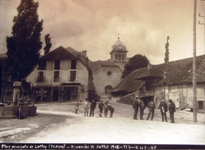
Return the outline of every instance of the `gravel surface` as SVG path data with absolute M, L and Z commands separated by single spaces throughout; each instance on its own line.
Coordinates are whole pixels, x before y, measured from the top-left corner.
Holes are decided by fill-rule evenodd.
M 198 121 L 197 123 L 193 123 L 193 113 L 183 110 L 184 111 L 178 110 L 175 114 L 175 125 L 168 122 L 162 122 L 159 110 L 156 109 L 155 114 L 154 121 L 140 120 L 132 120 L 133 112 L 132 105 L 121 104 L 114 101 L 110 104 L 114 106 L 115 110 L 113 118 L 98 117 L 98 108 L 96 108 L 94 117 L 83 117 L 83 111 L 82 104 L 80 105 L 78 114 L 74 114 L 75 103 L 70 102 L 62 103 L 38 104 L 38 114 L 45 114 L 60 115 L 70 117 L 74 119 L 68 118 L 64 121 L 53 126 L 47 130 L 42 130 L 36 134 L 20 142 L 28 142 L 37 143 L 41 142 L 48 143 L 115 143 L 128 143 L 132 144 L 136 143 L 145 144 L 205 144 L 205 135 L 204 118 L 204 114 L 197 113 Z M 147 115 L 147 107 L 145 110 L 144 119 Z M 169 122 L 169 114 L 167 114 Z

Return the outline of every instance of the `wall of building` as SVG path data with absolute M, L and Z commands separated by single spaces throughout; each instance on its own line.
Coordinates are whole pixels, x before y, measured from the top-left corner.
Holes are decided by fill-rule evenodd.
M 93 75 L 94 79 L 93 81 L 98 95 L 103 96 L 105 96 L 105 87 L 107 86 L 111 86 L 113 88 L 120 82 L 121 78 L 122 72 L 119 67 L 102 67 L 100 68 L 96 71 L 95 72 Z M 111 72 L 111 75 L 106 74 L 109 72 Z
M 175 103 L 176 107 L 185 108 L 192 108 L 193 106 L 193 88 L 191 84 L 188 84 L 184 85 L 179 85 L 167 86 L 155 87 L 155 100 L 158 106 L 160 100 L 164 98 L 164 96 L 166 101 L 168 101 L 170 99 L 172 99 Z M 197 98 L 198 104 L 201 104 L 202 101 L 202 103 L 203 106 L 199 106 L 201 107 L 199 108 L 203 107 L 205 110 L 204 104 L 205 106 L 205 84 L 197 84 Z M 200 100 L 201 102 L 199 102 Z
M 46 64 L 46 70 L 38 70 L 38 67 L 36 67 L 32 73 L 28 76 L 26 80 L 29 82 L 31 82 L 33 87 L 38 88 L 39 86 L 39 93 L 42 93 L 43 93 L 45 88 L 49 89 L 50 92 L 49 97 L 51 100 L 53 96 L 53 87 L 57 87 L 59 88 L 62 84 L 63 83 L 80 83 L 80 86 L 76 86 L 78 87 L 78 93 L 79 97 L 77 97 L 81 100 L 85 99 L 87 97 L 88 89 L 88 81 L 89 75 L 88 70 L 84 64 L 81 63 L 83 62 L 77 61 L 77 68 L 76 70 L 77 72 L 75 81 L 69 81 L 70 79 L 70 69 L 71 61 L 69 60 L 62 60 L 60 66 L 59 82 L 54 82 L 54 61 L 47 61 Z M 38 76 L 38 72 L 40 71 L 44 72 L 44 82 L 37 82 Z M 83 93 L 81 90 L 83 86 L 84 90 Z M 43 99 L 43 95 L 41 94 L 41 98 L 39 99 Z

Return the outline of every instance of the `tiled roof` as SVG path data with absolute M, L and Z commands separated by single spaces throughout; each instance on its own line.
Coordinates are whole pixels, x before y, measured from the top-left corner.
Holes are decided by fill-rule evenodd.
M 144 82 L 143 80 L 136 80 L 137 77 L 141 74 L 146 71 L 146 68 L 140 68 L 142 69 L 138 69 L 134 71 L 130 74 L 117 85 L 113 90 L 113 92 L 119 92 L 123 91 L 126 92 L 130 93 L 128 92 L 133 92 L 138 90 L 143 86 Z
M 164 73 L 165 71 L 165 77 L 157 83 L 155 84 L 158 85 L 163 85 L 165 82 L 167 86 L 168 85 L 174 85 L 188 83 L 192 83 L 192 79 L 193 77 L 192 73 L 193 67 L 193 58 L 189 58 L 185 59 L 169 62 L 167 64 L 163 64 L 157 65 L 154 67 L 153 67 L 156 71 L 160 71 Z M 196 81 L 199 82 L 205 82 L 205 70 L 204 72 L 205 66 L 204 68 L 205 60 L 205 55 L 201 55 L 201 56 L 196 57 Z
M 142 87 L 143 83 L 142 79 L 153 77 L 162 78 L 156 84 L 155 82 L 155 86 L 160 86 L 165 84 L 168 85 L 176 85 L 192 83 L 192 78 L 193 62 L 193 58 L 186 58 L 188 59 L 184 59 L 161 64 L 157 65 L 152 65 L 152 66 L 149 70 L 147 67 L 145 68 L 138 69 L 134 71 L 119 83 L 113 90 L 113 92 L 121 92 L 119 91 L 133 92 L 138 90 Z M 201 55 L 196 57 L 196 81 L 199 82 L 205 82 L 205 55 Z
M 82 53 L 74 49 L 71 47 L 66 48 L 66 50 L 73 54 L 73 55 L 75 55 L 77 58 L 80 58 L 82 62 L 84 62 L 85 64 L 87 64 L 87 61 L 89 62 L 92 62 L 85 56 Z M 88 60 L 87 60 L 88 59 Z M 89 65 L 89 64 L 88 64 Z
M 162 70 L 158 70 L 154 69 L 150 68 L 152 69 L 148 69 L 137 77 L 137 79 L 144 79 L 150 77 L 154 77 L 163 78 L 163 74 Z
M 78 58 L 63 47 L 61 46 L 57 48 L 50 52 L 45 55 L 42 56 L 41 59 L 50 60 L 68 60 L 66 59 L 71 60 L 75 60 Z
M 99 61 L 90 62 L 89 65 L 92 70 L 93 71 L 94 71 L 101 67 L 120 67 L 117 65 L 109 59 L 110 60 L 103 61 L 97 60 Z

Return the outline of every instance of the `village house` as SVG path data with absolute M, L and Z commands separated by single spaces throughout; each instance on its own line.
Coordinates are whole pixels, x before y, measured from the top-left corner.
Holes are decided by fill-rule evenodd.
M 88 59 L 86 55 L 86 50 L 81 53 L 71 48 L 72 47 L 66 48 L 61 46 L 41 57 L 37 66 L 35 69 L 26 79 L 27 82 L 31 83 L 32 87 L 34 91 L 35 102 L 42 101 L 70 101 L 75 100 L 82 101 L 89 97 L 88 93 L 93 90 L 94 86 L 92 83 L 92 74 L 90 69 L 88 65 Z
M 134 71 L 123 80 L 113 89 L 112 94 L 114 96 L 120 96 L 122 101 L 127 103 L 131 103 L 135 97 L 135 95 L 139 95 L 145 102 L 146 105 L 153 98 L 158 107 L 158 105 L 161 100 L 164 99 L 167 101 L 172 98 L 178 108 L 193 108 L 193 93 L 192 78 L 193 62 L 193 58 L 189 58 L 180 60 L 168 62 L 162 64 L 156 65 L 152 65 L 150 63 L 147 67 L 138 69 Z M 205 109 L 205 55 L 201 55 L 196 58 L 196 78 L 197 86 L 196 84 L 197 92 L 197 97 L 198 109 Z

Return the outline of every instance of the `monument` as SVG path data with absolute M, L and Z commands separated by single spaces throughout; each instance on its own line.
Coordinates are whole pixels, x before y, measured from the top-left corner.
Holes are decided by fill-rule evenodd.
M 31 94 L 32 94 L 32 90 L 31 88 L 25 80 L 20 81 L 22 82 L 14 82 L 13 85 L 13 100 L 11 105 L 1 105 L 0 108 L 0 118 L 17 118 L 22 119 L 26 118 L 30 116 L 35 116 L 36 114 L 37 107 L 35 106 L 34 105 L 28 97 L 29 94 L 31 99 L 32 99 Z M 27 97 L 25 97 L 24 93 L 27 93 Z

